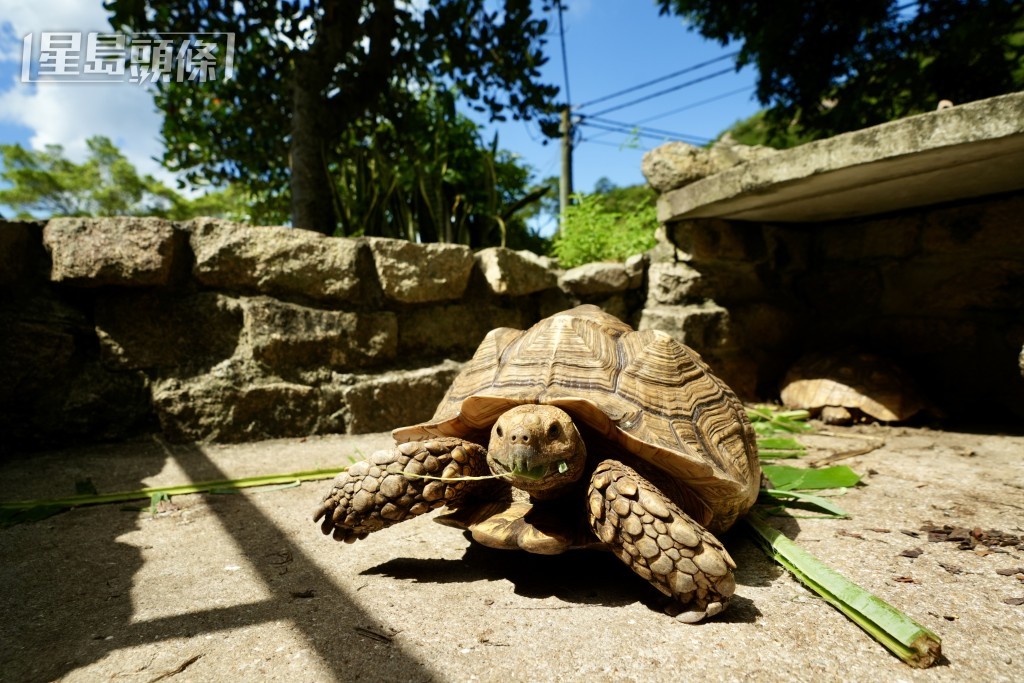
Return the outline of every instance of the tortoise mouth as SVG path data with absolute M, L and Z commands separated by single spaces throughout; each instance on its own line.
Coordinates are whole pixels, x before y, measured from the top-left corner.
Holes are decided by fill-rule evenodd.
M 523 445 L 516 445 L 509 449 L 507 462 L 497 458 L 493 458 L 493 462 L 496 467 L 504 471 L 495 474 L 509 474 L 516 478 L 534 481 L 542 480 L 550 474 L 556 472 L 563 475 L 568 469 L 568 463 L 565 459 L 548 460 L 535 448 Z

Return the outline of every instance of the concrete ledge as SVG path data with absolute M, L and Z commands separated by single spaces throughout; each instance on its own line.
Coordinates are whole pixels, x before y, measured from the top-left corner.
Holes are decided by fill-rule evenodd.
M 749 162 L 662 195 L 658 203 L 658 218 L 660 222 L 715 217 L 740 220 L 788 222 L 824 221 L 879 214 L 902 209 L 1024 189 L 1024 91 L 912 117 L 802 145 L 761 160 Z

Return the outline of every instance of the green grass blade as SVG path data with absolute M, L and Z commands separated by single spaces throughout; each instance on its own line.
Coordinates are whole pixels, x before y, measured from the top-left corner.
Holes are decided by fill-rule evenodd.
M 941 641 L 938 636 L 877 596 L 870 593 L 829 567 L 769 525 L 756 512 L 752 511 L 745 517 L 745 522 L 755 540 L 770 557 L 792 573 L 795 577 L 857 624 L 880 643 L 909 665 L 920 668 L 931 666 L 941 655 Z
M 169 496 L 208 492 L 215 489 L 221 491 L 284 484 L 292 485 L 295 481 L 310 481 L 328 479 L 337 475 L 342 469 L 327 469 L 284 474 L 266 475 L 239 479 L 210 481 L 174 486 L 145 488 L 136 490 L 101 494 L 78 495 L 62 498 L 44 499 L 10 502 L 0 502 L 0 512 L 6 513 L 0 519 L 5 519 L 7 511 L 24 511 L 37 508 L 44 509 L 64 509 L 74 507 L 125 502 L 144 499 L 159 502 L 161 496 Z
M 783 465 L 762 465 L 763 474 L 772 482 L 774 488 L 786 490 L 798 489 L 807 490 L 838 488 L 848 488 L 854 486 L 860 481 L 860 477 L 847 466 L 838 466 L 816 469 L 801 468 Z

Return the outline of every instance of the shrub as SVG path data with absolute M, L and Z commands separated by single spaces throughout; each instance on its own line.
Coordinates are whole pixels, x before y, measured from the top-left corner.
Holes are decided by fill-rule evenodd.
M 632 255 L 644 252 L 656 245 L 655 232 L 657 227 L 656 210 L 653 201 L 640 201 L 633 209 L 621 212 L 610 209 L 601 194 L 577 195 L 575 204 L 567 208 L 559 233 L 554 238 L 552 252 L 558 259 L 561 267 L 570 268 L 587 263 L 605 261 L 623 261 Z

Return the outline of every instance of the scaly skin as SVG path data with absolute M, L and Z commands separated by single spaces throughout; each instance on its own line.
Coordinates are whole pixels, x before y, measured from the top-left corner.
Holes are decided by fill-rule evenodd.
M 721 612 L 736 587 L 732 571 L 737 566 L 720 542 L 647 480 L 631 468 L 616 460 L 608 459 L 598 465 L 592 477 L 588 491 L 588 509 L 592 531 L 632 570 L 678 603 L 670 608 L 678 620 L 692 623 Z
M 357 462 L 336 477 L 330 491 L 314 514 L 314 521 L 322 521 L 321 528 L 324 534 L 333 534 L 334 539 L 350 543 L 366 537 L 370 533 L 444 505 L 454 506 L 480 482 L 476 481 L 443 481 L 403 476 L 407 473 L 451 479 L 489 474 L 485 450 L 477 444 L 453 438 L 437 438 L 429 441 L 404 443 L 389 451 L 384 450 L 374 453 L 368 460 Z

